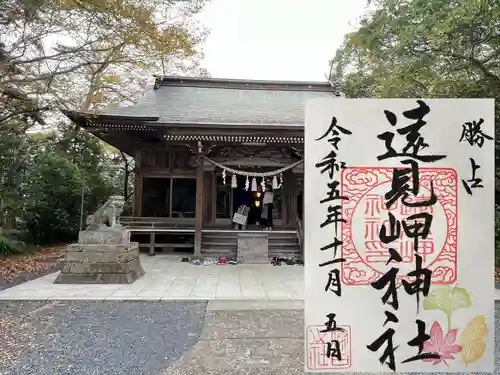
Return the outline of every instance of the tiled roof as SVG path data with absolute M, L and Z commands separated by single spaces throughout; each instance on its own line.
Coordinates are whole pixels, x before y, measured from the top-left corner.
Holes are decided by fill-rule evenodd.
M 321 98 L 335 96 L 328 83 L 256 81 L 227 80 L 177 78 L 165 78 L 157 90 L 150 89 L 135 105 L 120 108 L 106 109 L 100 114 L 136 117 L 159 117 L 158 123 L 176 124 L 180 123 L 189 124 L 203 123 L 212 124 L 230 124 L 303 125 L 305 101 L 310 98 Z

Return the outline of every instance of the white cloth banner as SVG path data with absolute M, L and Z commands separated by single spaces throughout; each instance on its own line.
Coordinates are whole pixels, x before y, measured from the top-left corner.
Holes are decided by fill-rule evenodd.
M 311 372 L 494 372 L 494 103 L 491 99 L 341 99 L 312 99 L 306 104 L 305 144 L 305 370 Z

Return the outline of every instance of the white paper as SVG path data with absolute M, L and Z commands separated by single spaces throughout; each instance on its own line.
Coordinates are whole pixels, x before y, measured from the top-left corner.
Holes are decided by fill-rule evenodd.
M 403 116 L 403 112 L 418 108 L 417 99 L 312 99 L 306 104 L 305 146 L 305 372 L 391 372 L 386 362 L 382 365 L 379 361 L 387 346 L 387 341 L 375 353 L 367 348 L 388 329 L 394 329 L 395 364 L 396 372 L 494 372 L 494 140 L 485 138 L 481 148 L 480 136 L 471 129 L 482 119 L 480 130 L 490 138 L 494 137 L 494 99 L 421 99 L 431 110 L 423 119 L 426 123 L 419 132 L 427 147 L 419 151 L 417 155 L 446 155 L 444 159 L 432 162 L 418 161 L 420 191 L 415 200 L 412 194 L 413 178 L 408 183 L 409 203 L 430 199 L 430 180 L 438 203 L 424 208 L 407 207 L 398 199 L 390 211 L 401 224 L 411 214 L 425 212 L 432 217 L 430 233 L 426 239 L 419 238 L 418 250 L 423 260 L 423 267 L 432 270 L 432 284 L 427 298 L 420 292 L 419 314 L 415 295 L 409 295 L 402 286 L 396 290 L 400 306 L 397 310 L 381 301 L 389 286 L 377 291 L 371 284 L 393 267 L 400 269 L 398 275 L 405 275 L 415 269 L 415 254 L 412 240 L 401 227 L 401 237 L 388 244 L 380 243 L 380 228 L 383 223 L 390 234 L 385 194 L 390 191 L 394 168 L 410 168 L 400 162 L 413 157 L 394 157 L 378 161 L 377 156 L 387 153 L 384 140 L 378 139 L 378 134 L 394 132 L 392 146 L 399 154 L 407 144 L 406 134 L 401 135 L 396 131 L 417 122 Z M 322 251 L 321 247 L 332 243 L 335 236 L 334 224 L 319 228 L 327 217 L 329 204 L 336 205 L 339 201 L 320 203 L 327 195 L 330 177 L 315 166 L 335 148 L 329 142 L 331 135 L 317 141 L 330 127 L 334 116 L 337 124 L 350 131 L 351 135 L 339 134 L 337 162 L 345 162 L 345 168 L 335 173 L 333 180 L 340 181 L 341 195 L 350 198 L 342 203 L 342 217 L 347 221 L 338 225 L 338 239 L 344 242 L 338 249 L 336 258 L 346 258 L 345 262 L 322 267 L 318 264 L 334 259 L 333 249 Z M 440 359 L 402 363 L 406 359 L 418 355 L 420 349 L 407 343 L 417 336 L 417 318 L 426 323 L 425 332 L 432 337 L 424 344 L 422 353 L 439 351 Z M 341 297 L 326 289 L 329 270 L 340 269 Z M 476 170 L 476 183 L 484 187 L 472 187 L 470 196 L 462 182 L 472 179 L 471 157 L 480 168 Z M 343 331 L 322 333 L 329 313 L 335 313 L 337 327 L 344 327 Z M 341 360 L 327 354 L 328 341 L 340 344 Z M 387 263 L 389 247 L 397 249 L 404 261 Z M 400 321 L 385 324 L 386 311 L 393 313 Z M 392 111 L 397 122 L 393 127 L 383 111 Z M 446 314 L 447 306 L 460 307 Z

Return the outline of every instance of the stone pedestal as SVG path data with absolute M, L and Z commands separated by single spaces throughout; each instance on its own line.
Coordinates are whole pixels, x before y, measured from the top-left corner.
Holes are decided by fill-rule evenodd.
M 130 242 L 130 232 L 119 227 L 111 228 L 88 229 L 80 232 L 78 244 L 67 245 L 66 254 L 62 270 L 54 283 L 67 284 L 127 284 L 132 283 L 144 274 L 139 258 L 139 248 L 137 242 Z
M 238 233 L 237 237 L 238 239 L 237 255 L 237 259 L 239 263 L 254 264 L 269 264 L 268 251 L 268 233 Z

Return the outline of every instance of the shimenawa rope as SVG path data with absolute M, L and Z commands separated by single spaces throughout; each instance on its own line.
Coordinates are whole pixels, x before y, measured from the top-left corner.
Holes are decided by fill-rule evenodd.
M 256 173 L 257 172 L 248 172 L 234 169 L 223 165 L 205 156 L 204 159 L 209 162 L 215 166 L 225 170 L 231 173 L 242 176 L 255 177 L 270 177 L 278 175 L 303 163 L 303 159 L 300 160 L 294 163 L 279 169 L 273 171 Z

